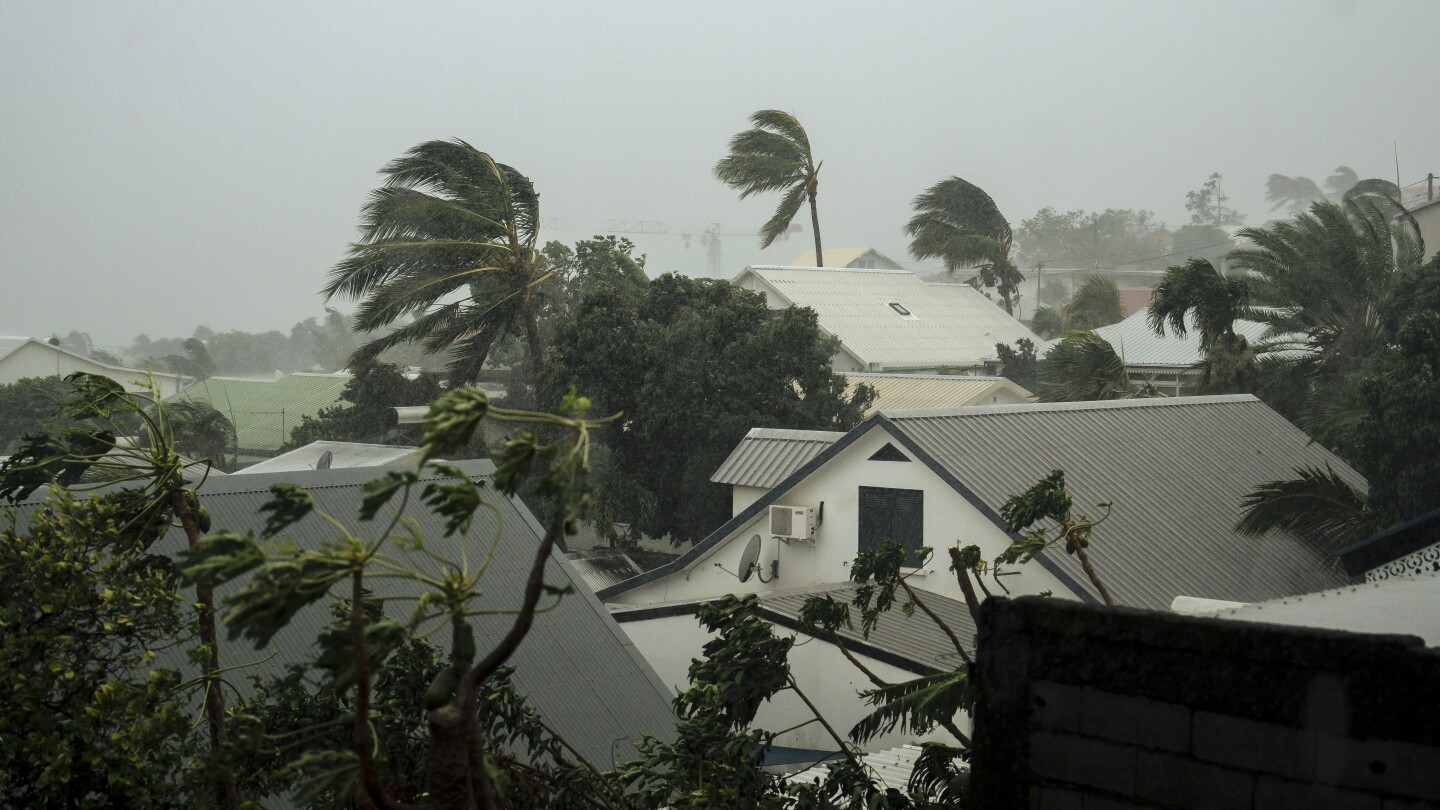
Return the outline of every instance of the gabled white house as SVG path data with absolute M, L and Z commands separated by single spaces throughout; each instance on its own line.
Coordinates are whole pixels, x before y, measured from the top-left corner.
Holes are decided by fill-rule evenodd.
M 1009 379 L 998 376 L 971 376 L 857 372 L 844 375 L 849 385 L 846 393 L 851 395 L 860 384 L 868 385 L 875 390 L 876 399 L 865 411 L 866 416 L 885 410 L 904 410 L 922 408 L 940 408 L 1002 404 L 1020 404 L 1035 401 L 1032 393 Z
M 1041 342 L 1029 329 L 975 289 L 966 285 L 930 284 L 905 270 L 760 266 L 750 266 L 731 280 L 736 286 L 764 293 L 768 306 L 776 310 L 798 305 L 816 310 L 820 327 L 840 340 L 840 348 L 831 361 L 836 372 L 891 371 L 921 372 L 948 369 L 957 373 L 980 372 L 987 358 L 994 356 L 996 343 L 1011 344 L 1022 338 Z
M 57 346 L 27 337 L 0 336 L 0 385 L 12 384 L 23 378 L 50 377 L 65 377 L 78 371 L 109 378 L 125 387 L 128 392 L 146 391 L 143 381 L 147 372 L 137 369 L 109 365 Z M 195 379 L 170 373 L 149 372 L 162 398 L 176 394 Z
M 823 256 L 826 267 L 861 269 L 881 269 L 900 270 L 904 269 L 899 263 L 869 246 L 856 248 L 832 248 L 824 249 Z M 807 250 L 791 261 L 789 266 L 806 267 L 816 266 L 815 250 Z
M 943 550 L 952 545 L 978 545 L 990 561 L 1013 542 L 998 513 L 1004 502 L 1058 468 L 1065 471 L 1076 510 L 1098 517 L 1101 503 L 1113 503 L 1112 517 L 1095 529 L 1090 556 L 1112 595 L 1122 605 L 1165 610 L 1178 595 L 1249 603 L 1335 587 L 1349 580 L 1332 562 L 1287 533 L 1252 541 L 1233 532 L 1244 496 L 1262 482 L 1285 478 L 1299 465 L 1329 466 L 1359 486 L 1364 479 L 1252 395 L 1235 395 L 882 412 L 820 450 L 805 448 L 812 456 L 756 497 L 737 497 L 734 517 L 672 563 L 597 592 L 610 604 L 639 606 L 847 581 L 855 553 L 891 538 L 910 548 L 927 546 L 938 550 L 911 580 L 914 585 L 955 600 L 963 597 Z M 992 568 L 985 582 L 993 593 L 1039 594 L 1096 601 L 1098 597 L 1073 557 L 1049 551 L 1026 566 Z M 757 454 L 744 478 L 756 490 L 786 471 L 797 457 L 778 436 L 765 454 Z M 760 576 L 737 581 L 741 552 L 758 535 Z M 821 437 L 800 435 L 793 441 L 814 445 Z M 742 467 L 733 456 L 722 469 Z

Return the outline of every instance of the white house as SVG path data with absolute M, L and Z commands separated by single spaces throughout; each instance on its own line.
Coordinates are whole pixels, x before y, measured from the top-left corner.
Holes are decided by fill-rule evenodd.
M 824 249 L 823 254 L 826 267 L 861 269 L 881 269 L 900 270 L 904 269 L 899 263 L 869 246 L 856 248 L 834 248 Z M 816 265 L 815 250 L 807 250 L 791 261 L 789 266 L 808 267 Z
M 864 412 L 868 416 L 883 410 L 898 410 L 1002 404 L 1020 404 L 1034 401 L 1033 394 L 1013 381 L 999 376 L 970 376 L 857 372 L 844 375 L 850 385 L 846 394 L 852 394 L 859 385 L 866 384 L 875 390 L 876 399 Z
M 26 337 L 0 336 L 0 385 L 12 384 L 23 378 L 46 377 L 65 377 L 78 371 L 106 377 L 124 386 L 127 391 L 138 392 L 147 390 L 143 382 L 147 372 L 137 369 L 109 365 L 45 342 Z M 194 380 L 180 375 L 158 372 L 149 372 L 162 398 L 176 394 Z
M 1440 251 L 1440 197 L 1433 197 L 1417 204 L 1410 208 L 1410 213 L 1416 221 L 1421 237 L 1425 243 L 1424 261 L 1428 261 Z
M 1042 342 L 1030 330 L 974 288 L 964 285 L 927 283 L 905 270 L 760 266 L 749 266 L 731 281 L 737 286 L 763 293 L 772 310 L 802 305 L 816 311 L 820 327 L 842 343 L 831 361 L 836 372 L 891 371 L 919 372 L 946 369 L 959 373 L 980 372 L 998 343 L 1010 344 L 1022 338 Z

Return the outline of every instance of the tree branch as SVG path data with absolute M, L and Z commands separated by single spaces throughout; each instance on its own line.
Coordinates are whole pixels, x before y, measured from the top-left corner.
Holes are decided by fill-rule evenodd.
M 951 641 L 960 657 L 968 664 L 971 660 L 957 636 L 943 620 L 919 598 L 915 592 L 902 576 L 898 581 L 912 602 L 944 631 Z

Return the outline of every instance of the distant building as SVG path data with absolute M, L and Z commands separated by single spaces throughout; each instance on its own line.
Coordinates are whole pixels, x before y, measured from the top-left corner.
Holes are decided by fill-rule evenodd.
M 418 461 L 420 452 L 418 447 L 335 441 L 317 441 L 242 469 L 235 474 L 252 474 L 366 467 L 389 467 L 401 465 L 412 465 Z
M 206 402 L 227 417 L 235 427 L 240 463 L 247 464 L 274 456 L 277 450 L 289 441 L 291 431 L 307 416 L 316 416 L 321 410 L 342 403 L 342 391 L 352 377 L 347 373 L 329 374 L 297 373 L 275 379 L 244 379 L 225 377 L 212 377 L 190 387 L 173 400 Z
M 1417 204 L 1409 210 L 1419 227 L 1420 234 L 1425 243 L 1424 261 L 1428 261 L 1440 251 L 1440 195 L 1435 198 Z
M 106 377 L 124 386 L 127 391 L 136 392 L 147 391 L 144 380 L 148 372 L 162 397 L 174 396 L 195 378 L 164 372 L 152 372 L 102 363 L 64 348 L 27 337 L 0 336 L 0 385 L 12 384 L 23 378 L 50 377 L 65 377 L 77 372 L 82 372 Z
M 822 249 L 826 267 L 836 268 L 904 270 L 900 264 L 872 248 L 864 247 L 855 248 L 836 248 Z M 811 267 L 816 266 L 815 250 L 808 250 L 798 256 L 790 262 L 790 266 L 803 267 Z
M 871 386 L 876 392 L 876 399 L 865 413 L 867 417 L 882 410 L 901 410 L 968 406 L 1021 404 L 1034 401 L 1033 394 L 1009 379 L 997 376 L 968 376 L 853 372 L 845 375 L 850 387 L 846 394 L 851 393 L 861 384 Z
M 980 372 L 998 342 L 1009 344 L 1025 337 L 1039 344 L 1038 337 L 998 305 L 970 286 L 927 283 L 905 270 L 761 266 L 751 266 L 731 281 L 737 286 L 763 293 L 772 310 L 800 306 L 816 310 L 820 327 L 842 343 L 831 361 L 836 373 L 878 371 L 929 372 L 947 370 L 956 373 Z

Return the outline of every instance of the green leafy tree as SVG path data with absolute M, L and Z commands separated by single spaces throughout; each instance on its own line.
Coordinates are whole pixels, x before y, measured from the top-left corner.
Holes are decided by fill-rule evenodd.
M 225 472 L 234 471 L 234 457 L 227 461 L 227 451 L 236 451 L 237 439 L 235 429 L 230 420 L 206 401 L 180 400 L 166 406 L 168 418 L 177 452 L 209 462 L 212 466 Z
M 844 430 L 860 422 L 874 391 L 868 387 L 847 395 L 844 379 L 833 373 L 830 361 L 836 343 L 820 331 L 814 312 L 804 308 L 769 310 L 762 296 L 724 283 L 665 274 L 650 283 L 642 297 L 605 287 L 586 297 L 573 315 L 557 324 L 552 373 L 543 399 L 552 400 L 571 384 L 590 393 L 600 411 L 624 413 L 622 420 L 598 437 L 608 450 L 607 470 L 597 472 L 598 518 L 614 517 L 640 533 L 682 541 L 700 538 L 729 517 L 730 503 L 724 487 L 710 483 L 709 477 L 738 442 L 755 425 L 810 429 Z
M 1132 382 L 1121 358 L 1110 343 L 1093 332 L 1072 329 L 1036 364 L 1036 388 L 1032 389 L 1042 402 L 1082 401 L 1135 398 L 1157 395 L 1149 384 Z
M 39 430 L 43 430 L 56 415 L 68 389 L 67 383 L 59 377 L 21 378 L 12 384 L 0 385 L 0 456 L 10 453 L 24 435 Z
M 398 443 L 419 440 L 419 429 L 406 427 L 393 428 L 390 419 L 392 408 L 429 404 L 442 392 L 440 380 L 433 374 L 423 373 L 411 380 L 397 366 L 376 362 L 356 368 L 340 394 L 344 402 L 322 409 L 315 416 L 303 415 L 301 423 L 294 428 L 283 450 L 293 449 L 319 440 L 361 442 L 394 441 Z
M 1002 365 L 1001 375 L 1029 391 L 1035 390 L 1037 386 L 1037 362 L 1034 342 L 1026 338 L 1020 338 L 1013 347 L 1002 343 L 996 343 L 997 355 Z
M 937 183 L 915 198 L 913 205 L 916 212 L 907 225 L 906 232 L 911 238 L 910 253 L 917 259 L 942 259 L 949 274 L 964 268 L 976 268 L 980 286 L 997 288 L 1007 312 L 1013 313 L 1023 275 L 1011 256 L 1013 235 L 1009 224 L 992 199 L 984 190 L 961 178 L 953 176 Z
M 1015 233 L 1018 261 L 1027 267 L 1043 261 L 1048 266 L 1109 269 L 1132 265 L 1147 268 L 1172 251 L 1172 236 L 1149 210 L 1109 209 L 1102 212 L 1070 211 L 1062 213 L 1048 206 L 1021 222 Z
M 1043 339 L 1048 340 L 1055 338 L 1065 331 L 1065 320 L 1063 315 L 1054 308 L 1042 306 L 1036 309 L 1032 318 L 1031 329 Z
M 773 216 L 761 228 L 761 248 L 768 247 L 787 230 L 802 205 L 808 202 L 811 215 L 817 266 L 824 266 L 817 207 L 818 173 L 822 162 L 815 162 L 806 131 L 794 115 L 778 110 L 762 110 L 751 115 L 752 128 L 739 133 L 731 139 L 728 154 L 714 165 L 714 173 L 721 182 L 740 191 L 741 200 L 753 194 L 780 191 L 785 192 Z
M 1190 213 L 1192 225 L 1221 228 L 1243 224 L 1243 216 L 1237 211 L 1227 205 L 1229 198 L 1221 188 L 1222 175 L 1213 172 L 1199 190 L 1187 192 L 1185 207 Z
M 1198 334 L 1200 349 L 1205 355 L 1202 392 L 1215 393 L 1246 390 L 1255 374 L 1255 354 L 1245 337 L 1235 332 L 1235 322 L 1249 311 L 1250 284 L 1244 278 L 1225 278 L 1205 259 L 1193 258 L 1186 263 L 1169 268 L 1155 290 L 1146 320 L 1155 333 L 1162 336 L 1168 331 L 1178 337 L 1185 337 L 1191 324 Z
M 1102 276 L 1088 276 L 1065 308 L 1065 329 L 1070 330 L 1092 330 L 1118 322 L 1125 317 L 1118 286 L 1113 279 Z
M 529 178 L 461 140 L 422 142 L 382 169 L 386 182 L 362 209 L 362 237 L 332 271 L 323 293 L 327 301 L 337 296 L 361 299 L 354 327 L 363 332 L 382 330 L 409 316 L 414 320 L 361 346 L 352 364 L 363 367 L 386 349 L 417 341 L 430 353 L 450 352 L 449 370 L 455 381 L 473 381 L 496 342 L 506 334 L 523 334 L 529 349 L 533 375 L 543 377 L 544 353 L 539 330 L 540 286 L 548 277 L 542 256 L 536 247 L 539 224 L 538 196 Z
M 1066 553 L 1076 557 L 1090 581 L 1107 605 L 1116 604 L 1093 565 L 1087 551 L 1094 528 L 1110 517 L 1111 503 L 1097 504 L 1104 512 L 1100 518 L 1074 513 L 1072 499 L 1067 490 L 1063 470 L 1056 470 L 1025 492 L 1009 498 L 1001 509 L 1001 517 L 1005 520 L 1007 531 L 1024 534 L 996 559 L 1007 564 L 1022 564 L 1033 559 L 1035 555 L 1052 548 L 1063 547 Z

